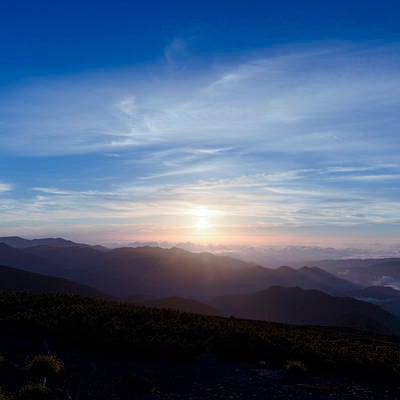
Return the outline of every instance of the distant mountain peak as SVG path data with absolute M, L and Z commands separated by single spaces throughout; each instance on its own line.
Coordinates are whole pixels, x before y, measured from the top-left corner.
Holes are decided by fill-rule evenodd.
M 15 248 L 23 249 L 38 246 L 46 246 L 67 248 L 72 247 L 88 247 L 95 248 L 99 250 L 106 249 L 105 247 L 101 246 L 94 246 L 82 243 L 73 242 L 73 241 L 59 237 L 55 238 L 48 238 L 28 239 L 16 236 L 8 236 L 6 237 L 0 237 L 0 243 L 3 243 Z
M 295 269 L 291 267 L 284 265 L 280 266 L 276 269 L 279 271 L 294 271 Z

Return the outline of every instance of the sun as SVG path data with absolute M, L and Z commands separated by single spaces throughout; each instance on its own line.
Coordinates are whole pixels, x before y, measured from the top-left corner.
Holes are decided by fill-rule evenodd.
M 208 230 L 213 226 L 210 220 L 214 212 L 210 210 L 206 207 L 201 207 L 194 209 L 192 212 L 195 218 L 194 223 L 194 227 L 195 227 L 197 231 L 204 231 Z
M 196 225 L 195 225 L 198 230 L 207 230 L 210 226 L 210 225 L 209 221 L 207 217 L 201 217 L 197 219 Z

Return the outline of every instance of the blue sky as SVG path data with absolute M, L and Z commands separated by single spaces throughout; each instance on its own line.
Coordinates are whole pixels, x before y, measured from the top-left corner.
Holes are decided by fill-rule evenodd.
M 247 244 L 315 244 L 341 246 L 360 243 L 397 243 L 400 232 L 400 113 L 400 7 L 396 1 L 303 1 L 151 1 L 147 2 L 119 1 L 6 1 L 0 3 L 0 47 L 3 55 L 0 65 L 0 235 L 19 235 L 29 237 L 60 236 L 92 242 L 125 242 L 139 240 L 157 240 Z

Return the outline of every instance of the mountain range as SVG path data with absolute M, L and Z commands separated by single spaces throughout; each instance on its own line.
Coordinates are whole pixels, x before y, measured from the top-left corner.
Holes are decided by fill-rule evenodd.
M 273 285 L 286 286 L 296 286 L 306 289 L 317 289 L 332 294 L 341 294 L 358 289 L 359 286 L 318 268 L 305 267 L 298 269 L 287 267 L 271 269 L 248 263 L 228 257 L 215 255 L 208 253 L 192 253 L 178 248 L 166 249 L 155 247 L 121 248 L 100 251 L 92 247 L 73 246 L 69 247 L 39 246 L 16 248 L 0 243 L 0 263 L 6 265 L 42 274 L 61 277 L 94 287 L 103 292 L 113 296 L 123 297 L 140 294 L 161 297 L 177 296 L 205 300 L 221 295 L 253 292 Z
M 400 293 L 390 287 L 364 287 L 359 283 L 347 281 L 340 272 L 344 265 L 350 270 L 352 266 L 339 259 L 338 264 L 328 261 L 332 274 L 318 267 L 302 267 L 297 269 L 285 266 L 274 269 L 266 268 L 229 257 L 203 253 L 193 253 L 177 248 L 165 249 L 148 246 L 133 248 L 108 249 L 100 246 L 92 246 L 59 239 L 28 240 L 14 237 L 0 239 L 0 264 L 8 265 L 0 268 L 0 291 L 25 291 L 35 293 L 54 293 L 75 294 L 137 304 L 148 307 L 167 308 L 193 313 L 218 316 L 231 315 L 239 318 L 265 320 L 296 324 L 333 325 L 365 329 L 371 331 L 395 335 L 400 335 L 400 310 Z M 396 277 L 396 260 L 359 260 L 353 265 L 356 270 L 364 269 L 372 272 L 378 270 L 380 274 L 389 271 Z

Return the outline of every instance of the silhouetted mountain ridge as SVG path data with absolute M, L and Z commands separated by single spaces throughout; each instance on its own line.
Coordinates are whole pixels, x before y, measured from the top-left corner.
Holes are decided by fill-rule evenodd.
M 240 318 L 271 321 L 284 323 L 339 326 L 363 329 L 376 332 L 398 335 L 400 334 L 400 319 L 375 305 L 349 297 L 334 297 L 317 290 L 306 290 L 295 287 L 283 287 L 273 286 L 255 293 L 217 297 L 210 303 L 225 313 Z
M 9 267 L 4 266 L 0 266 L 0 291 L 13 292 L 48 293 L 75 294 L 88 297 L 108 299 L 111 300 L 112 298 L 91 287 L 73 282 L 67 279 L 54 277 L 46 276 Z
M 0 237 L 0 243 L 4 243 L 12 247 L 17 248 L 26 248 L 38 246 L 64 247 L 91 247 L 101 251 L 107 250 L 107 248 L 103 246 L 97 245 L 92 246 L 87 244 L 74 242 L 73 241 L 61 238 L 49 238 L 31 239 L 27 239 L 16 236 L 11 236 L 7 237 Z
M 400 292 L 390 287 L 380 286 L 372 286 L 349 293 L 349 295 L 359 300 L 366 301 L 373 304 L 379 305 L 383 309 L 399 317 L 400 317 Z

